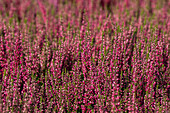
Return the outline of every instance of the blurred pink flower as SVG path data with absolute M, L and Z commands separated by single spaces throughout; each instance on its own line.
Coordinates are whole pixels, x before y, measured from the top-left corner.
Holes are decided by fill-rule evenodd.
M 41 0 L 37 0 L 39 7 L 43 17 L 44 22 L 46 23 L 46 10 L 44 6 L 40 1 Z

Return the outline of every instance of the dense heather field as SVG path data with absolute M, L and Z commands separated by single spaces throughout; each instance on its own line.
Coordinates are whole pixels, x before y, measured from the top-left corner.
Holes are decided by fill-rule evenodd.
M 0 0 L 0 113 L 7 113 L 69 113 L 122 113 L 168 113 L 170 106 L 170 80 L 169 55 L 170 51 L 169 47 L 170 39 L 170 0 Z

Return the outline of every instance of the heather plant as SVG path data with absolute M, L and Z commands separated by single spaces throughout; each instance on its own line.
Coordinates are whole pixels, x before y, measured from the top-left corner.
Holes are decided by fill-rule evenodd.
M 9 112 L 41 112 L 45 113 L 56 112 L 69 113 L 73 112 L 88 113 L 98 112 L 127 113 L 131 112 L 152 113 L 169 113 L 169 106 L 170 92 L 169 75 L 170 71 L 169 66 L 169 43 L 170 21 L 169 8 L 170 2 L 167 0 L 23 0 L 1 0 L 0 3 L 0 93 L 0 112 L 4 113 Z

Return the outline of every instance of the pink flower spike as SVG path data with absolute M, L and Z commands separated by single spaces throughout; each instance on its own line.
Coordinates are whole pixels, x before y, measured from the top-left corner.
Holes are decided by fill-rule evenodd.
M 37 1 L 39 6 L 43 17 L 44 22 L 46 23 L 46 10 L 43 4 L 38 0 Z

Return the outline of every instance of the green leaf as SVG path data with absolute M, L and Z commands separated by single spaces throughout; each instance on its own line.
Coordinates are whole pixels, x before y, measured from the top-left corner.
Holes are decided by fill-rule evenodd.
M 94 36 L 92 39 L 91 46 L 93 46 L 95 41 L 95 40 Z
M 147 61 L 149 57 L 149 53 L 147 53 L 146 58 Z
M 107 52 L 106 51 L 106 45 L 104 48 L 104 54 L 106 57 Z

